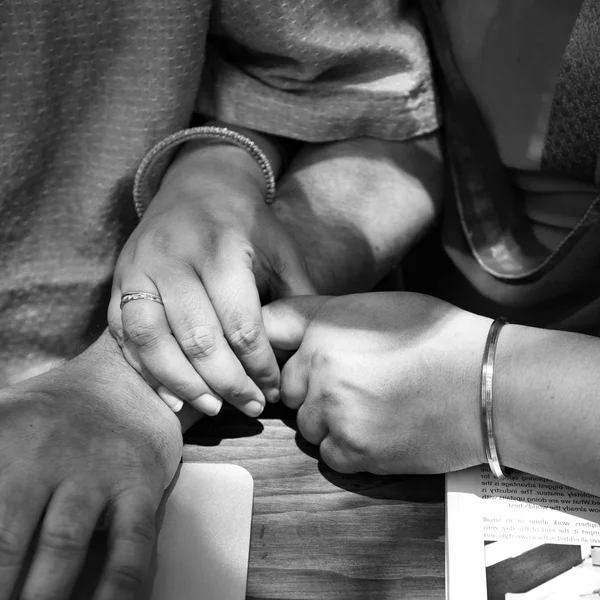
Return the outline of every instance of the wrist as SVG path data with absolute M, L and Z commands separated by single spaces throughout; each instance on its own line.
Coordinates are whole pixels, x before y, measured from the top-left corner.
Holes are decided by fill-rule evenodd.
M 238 133 L 252 141 L 262 151 L 269 162 L 272 169 L 276 177 L 280 175 L 284 167 L 289 161 L 288 154 L 281 142 L 275 136 L 239 126 L 219 121 L 210 121 L 205 124 L 205 126 L 226 128 L 231 131 Z
M 281 168 L 282 158 L 275 142 L 260 134 L 239 128 L 212 124 L 179 131 L 167 137 L 153 147 L 145 156 L 136 173 L 133 194 L 136 211 L 141 218 L 156 194 L 156 189 L 171 187 L 185 191 L 189 187 L 194 192 L 207 189 L 210 194 L 213 189 L 222 195 L 237 192 L 258 199 L 259 194 L 265 204 L 271 204 L 275 198 L 276 177 Z M 163 160 L 175 149 L 179 150 L 165 174 L 156 167 Z
M 460 430 L 462 434 L 462 443 L 466 444 L 466 454 L 469 458 L 466 462 L 465 467 L 481 464 L 487 464 L 484 433 L 481 408 L 481 382 L 482 366 L 486 344 L 486 340 L 492 323 L 492 319 L 471 313 L 461 311 L 462 315 L 455 339 L 463 338 L 465 342 L 462 349 L 452 348 L 452 355 L 461 357 L 462 368 L 459 372 L 460 384 L 457 394 L 463 401 L 463 406 L 456 411 L 458 418 L 462 419 Z
M 97 357 L 101 364 L 104 361 L 111 366 L 111 370 L 120 371 L 119 381 L 125 382 L 129 380 L 132 385 L 139 385 L 146 389 L 144 393 L 136 397 L 141 400 L 145 399 L 150 406 L 154 405 L 157 413 L 162 413 L 169 422 L 173 421 L 173 414 L 178 420 L 183 433 L 201 419 L 204 415 L 185 403 L 183 408 L 177 414 L 165 409 L 165 404 L 142 377 L 129 363 L 125 357 L 116 339 L 107 328 L 94 345 L 86 352 L 94 351 L 98 353 Z M 179 437 L 179 431 L 176 436 Z
M 256 188 L 260 190 L 263 200 L 270 194 L 265 176 L 264 165 L 260 165 L 260 160 L 265 160 L 275 179 L 280 173 L 284 160 L 284 152 L 282 146 L 271 136 L 241 127 L 215 121 L 204 124 L 206 128 L 218 128 L 238 134 L 256 148 L 257 155 L 246 147 L 241 147 L 230 140 L 213 139 L 209 140 L 200 138 L 186 142 L 180 149 L 165 177 L 174 172 L 184 177 L 201 179 L 205 182 L 210 182 L 216 178 L 222 181 L 229 181 L 231 185 Z
M 266 189 L 264 178 L 259 166 L 251 155 L 243 149 L 227 143 L 209 143 L 199 140 L 189 142 L 184 145 L 162 179 L 159 192 L 169 190 L 175 192 L 174 196 L 182 201 L 189 198 L 197 198 L 199 191 L 204 195 L 235 196 L 247 197 L 257 203 L 264 204 Z

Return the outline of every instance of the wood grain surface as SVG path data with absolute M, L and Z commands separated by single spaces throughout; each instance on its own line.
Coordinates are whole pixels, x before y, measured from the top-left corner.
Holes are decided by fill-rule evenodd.
M 444 599 L 444 485 L 442 476 L 407 476 L 341 475 L 332 471 L 320 460 L 317 448 L 305 442 L 297 432 L 293 413 L 280 409 L 277 417 L 252 420 L 235 411 L 225 411 L 217 418 L 204 420 L 187 433 L 184 460 L 233 463 L 245 467 L 254 477 L 255 494 L 247 594 L 247 599 L 316 600 L 342 599 L 347 600 Z

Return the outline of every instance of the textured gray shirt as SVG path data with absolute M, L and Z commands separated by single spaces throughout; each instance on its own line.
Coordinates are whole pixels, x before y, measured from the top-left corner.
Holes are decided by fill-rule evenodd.
M 68 357 L 78 353 L 103 326 L 112 272 L 118 252 L 136 221 L 131 203 L 132 176 L 145 153 L 161 138 L 188 125 L 194 111 L 257 129 L 305 140 L 328 140 L 363 135 L 400 139 L 433 130 L 437 124 L 428 61 L 420 29 L 408 2 L 385 0 L 214 0 L 82 0 L 12 0 L 0 3 L 0 386 L 15 364 L 34 363 L 48 356 Z

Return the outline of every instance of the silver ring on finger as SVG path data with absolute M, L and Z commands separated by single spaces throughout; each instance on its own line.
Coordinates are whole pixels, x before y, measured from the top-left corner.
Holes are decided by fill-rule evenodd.
M 162 299 L 159 295 L 154 294 L 145 292 L 130 292 L 122 295 L 121 297 L 120 308 L 122 309 L 124 305 L 132 301 L 139 300 L 147 300 L 155 302 L 161 305 L 164 305 Z

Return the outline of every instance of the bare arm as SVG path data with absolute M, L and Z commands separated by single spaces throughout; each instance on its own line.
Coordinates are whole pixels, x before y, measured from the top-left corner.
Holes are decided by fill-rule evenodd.
M 498 447 L 502 460 L 506 465 L 567 484 L 600 495 L 600 437 L 598 433 L 600 422 L 600 339 L 580 334 L 509 325 L 501 332 L 496 358 L 494 414 Z

